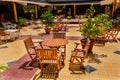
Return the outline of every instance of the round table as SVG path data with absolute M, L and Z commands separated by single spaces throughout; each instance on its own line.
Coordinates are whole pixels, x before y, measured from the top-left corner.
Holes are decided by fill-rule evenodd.
M 44 40 L 42 43 L 43 45 L 51 47 L 56 47 L 56 48 L 61 46 L 65 46 L 68 42 L 68 40 L 64 39 L 60 39 L 54 38 L 56 39 L 52 39 Z
M 61 39 L 57 38 L 53 39 L 55 38 L 51 39 L 45 40 L 42 42 L 42 44 L 51 48 L 56 48 L 59 52 L 59 49 L 62 45 L 64 50 L 62 53 L 63 60 L 63 62 L 66 57 L 66 44 L 68 44 L 68 40 L 66 39 Z

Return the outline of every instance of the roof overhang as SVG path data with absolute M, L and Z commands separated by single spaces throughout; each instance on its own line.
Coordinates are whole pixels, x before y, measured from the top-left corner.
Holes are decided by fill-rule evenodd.
M 60 3 L 56 4 L 52 4 L 53 6 L 57 6 L 68 5 L 83 5 L 96 4 L 100 4 L 100 2 L 91 2 L 93 3 L 89 2 L 85 2 L 87 3 L 64 3 L 58 4 Z
M 104 0 L 100 2 L 100 5 L 108 5 L 113 3 L 113 0 Z
M 51 6 L 50 5 L 52 4 L 40 2 L 29 1 L 21 0 L 0 0 L 3 1 L 14 2 L 24 5 L 31 4 L 35 4 L 40 6 L 44 6 L 43 7 L 47 5 Z

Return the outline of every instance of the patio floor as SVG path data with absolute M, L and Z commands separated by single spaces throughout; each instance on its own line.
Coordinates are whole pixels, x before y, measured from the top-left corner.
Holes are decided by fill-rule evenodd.
M 120 56 L 120 32 L 117 37 L 118 38 L 118 42 L 112 40 L 108 42 L 106 42 L 105 46 L 104 46 L 100 44 L 95 44 L 93 48 L 93 54 L 97 55 L 97 60 L 99 61 L 90 61 L 90 59 L 89 58 L 85 60 L 84 64 L 85 68 L 85 73 L 87 74 L 79 74 L 81 73 L 76 74 L 72 74 L 70 70 L 69 72 L 68 66 L 69 68 L 69 61 L 71 53 L 75 45 L 74 42 L 79 42 L 80 38 L 81 38 L 81 34 L 78 30 L 79 28 L 74 26 L 79 26 L 77 25 L 73 24 L 68 26 L 70 26 L 70 27 L 66 33 L 67 38 L 69 41 L 69 43 L 67 45 L 67 49 L 66 56 L 65 65 L 61 71 L 59 73 L 59 78 L 58 76 L 57 80 L 120 80 L 120 62 L 119 64 Z M 7 74 L 7 73 L 3 75 L 1 73 L 0 78 L 0 80 L 51 80 L 53 79 L 40 78 L 39 75 L 40 70 L 37 68 L 34 69 L 30 71 L 30 70 L 21 70 L 16 73 L 15 70 L 16 70 L 21 66 L 23 62 L 29 60 L 29 58 L 25 58 L 22 56 L 25 56 L 27 52 L 24 45 L 23 40 L 24 39 L 29 36 L 31 36 L 33 40 L 34 41 L 45 40 L 43 39 L 51 38 L 51 35 L 44 35 L 44 30 L 42 29 L 36 29 L 34 30 L 30 28 L 26 27 L 23 27 L 20 34 L 20 39 L 14 40 L 16 41 L 5 43 L 7 44 L 0 45 L 0 47 L 3 46 L 8 46 L 4 48 L 0 48 L 0 65 L 7 65 L 7 63 L 13 62 L 9 68 L 7 69 L 11 69 L 11 74 Z M 17 75 L 18 72 L 21 75 Z M 79 46 L 80 48 L 82 47 L 80 46 Z M 20 64 L 18 63 L 19 61 L 20 63 Z M 28 73 L 29 73 L 28 76 L 27 73 Z M 26 75 L 23 74 L 25 74 L 26 72 Z M 7 77 L 9 78 L 4 78 Z M 32 32 L 32 36 L 31 34 Z M 9 76 L 6 76 L 7 75 Z

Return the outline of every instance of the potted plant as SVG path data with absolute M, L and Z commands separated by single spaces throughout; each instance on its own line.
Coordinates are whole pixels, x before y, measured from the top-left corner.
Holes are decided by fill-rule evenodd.
M 54 18 L 53 14 L 49 11 L 44 12 L 43 15 L 42 13 L 40 17 L 42 18 L 41 23 L 45 25 L 45 28 L 46 34 L 50 34 L 51 28 L 53 26 L 54 22 L 53 23 Z
M 87 40 L 91 41 L 90 42 L 90 47 L 88 52 L 91 53 L 92 51 L 92 47 L 93 49 L 94 42 L 97 36 L 101 35 L 102 33 L 102 29 L 108 30 L 111 26 L 112 25 L 112 21 L 110 19 L 109 21 L 109 16 L 106 14 L 101 14 L 94 16 L 95 12 L 95 8 L 94 8 L 93 4 L 92 4 L 89 9 L 86 10 L 86 13 L 88 16 L 87 20 L 83 23 L 83 28 L 82 26 L 81 32 L 84 38 L 85 39 L 83 39 L 80 41 L 85 43 L 83 43 L 84 45 Z M 85 44 L 84 46 L 82 46 L 84 49 Z
M 26 19 L 26 18 L 19 17 L 18 23 L 19 21 L 19 26 L 20 28 L 25 25 Z
M 29 10 L 31 17 L 32 22 L 34 18 L 34 11 L 35 13 L 34 9 L 31 9 Z

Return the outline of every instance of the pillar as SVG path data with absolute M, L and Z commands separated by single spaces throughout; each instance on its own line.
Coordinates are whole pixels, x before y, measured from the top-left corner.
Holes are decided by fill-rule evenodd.
M 76 14 L 76 5 L 74 5 L 74 17 Z
M 38 7 L 39 6 L 35 5 L 35 18 L 38 18 Z
M 112 16 L 114 16 L 114 13 L 116 9 L 117 2 L 118 1 L 114 0 L 113 5 L 112 12 Z
M 16 7 L 16 3 L 14 1 L 13 3 L 13 9 L 15 22 L 18 22 L 17 11 Z
M 108 5 L 105 5 L 105 14 L 108 14 Z

